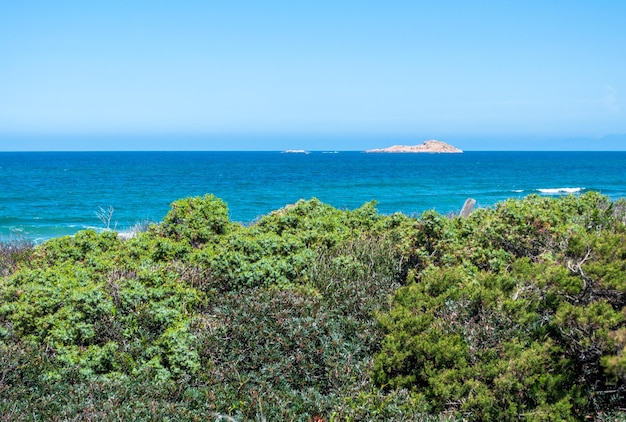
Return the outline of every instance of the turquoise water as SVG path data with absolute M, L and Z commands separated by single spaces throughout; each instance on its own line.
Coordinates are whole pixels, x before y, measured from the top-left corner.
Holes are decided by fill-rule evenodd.
M 232 220 L 245 223 L 299 199 L 315 197 L 336 207 L 351 209 L 375 199 L 381 213 L 402 212 L 413 216 L 431 208 L 443 213 L 459 211 L 467 197 L 475 198 L 480 206 L 489 206 L 507 198 L 520 198 L 532 193 L 554 195 L 596 190 L 614 199 L 626 197 L 626 152 L 466 152 L 462 154 L 367 154 L 359 152 L 313 152 L 309 154 L 287 154 L 276 152 L 31 152 L 27 153 L 0 153 L 0 237 L 21 236 L 38 242 L 49 238 L 73 233 L 84 228 L 103 229 L 105 224 L 95 214 L 101 209 L 114 208 L 110 224 L 122 232 L 141 222 L 161 220 L 175 199 L 212 193 L 227 202 Z

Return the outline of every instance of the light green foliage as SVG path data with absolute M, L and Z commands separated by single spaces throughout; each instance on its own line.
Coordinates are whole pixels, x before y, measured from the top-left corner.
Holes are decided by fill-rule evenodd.
M 173 238 L 176 240 L 185 240 L 194 246 L 205 243 L 214 239 L 215 237 L 227 232 L 229 224 L 228 217 L 228 209 L 225 203 L 212 195 L 206 195 L 203 197 L 198 197 L 181 199 L 171 204 L 171 209 L 164 218 L 163 223 L 159 226 L 159 230 L 164 236 Z
M 3 344 L 30 348 L 26 360 L 39 369 L 32 383 L 93 383 L 103 379 L 121 381 L 146 377 L 164 383 L 193 379 L 195 383 L 209 383 L 195 394 L 201 402 L 208 401 L 216 412 L 251 416 L 268 415 L 290 419 L 303 412 L 327 414 L 342 398 L 336 391 L 354 392 L 367 376 L 370 359 L 380 340 L 380 329 L 371 316 L 375 309 L 386 309 L 387 299 L 405 274 L 399 241 L 414 223 L 406 216 L 381 217 L 371 203 L 353 211 L 340 211 L 316 200 L 302 201 L 266 216 L 248 228 L 228 221 L 226 204 L 211 195 L 176 201 L 162 223 L 122 242 L 114 232 L 83 231 L 74 236 L 50 240 L 34 250 L 31 260 L 2 281 L 0 292 L 0 332 Z M 254 402 L 253 391 L 269 393 L 266 404 Z M 275 410 L 265 408 L 271 403 Z
M 163 221 L 125 241 L 112 232 L 83 231 L 74 236 L 51 240 L 35 248 L 3 249 L 0 279 L 0 413 L 2 420 L 39 419 L 217 420 L 230 416 L 238 420 L 564 420 L 603 416 L 626 405 L 626 203 L 590 193 L 577 197 L 552 198 L 533 195 L 476 211 L 466 218 L 448 218 L 430 210 L 416 219 L 399 214 L 380 216 L 373 202 L 351 211 L 336 209 L 315 199 L 299 202 L 266 215 L 248 227 L 228 221 L 227 204 L 211 195 L 175 201 Z
M 172 357 L 172 328 L 184 326 L 203 296 L 200 292 L 180 282 L 180 277 L 174 269 L 159 262 L 164 260 L 162 245 L 173 243 L 168 239 L 160 239 L 151 234 L 144 233 L 128 242 L 123 242 L 112 232 L 82 231 L 75 236 L 50 240 L 36 249 L 28 267 L 18 271 L 6 281 L 1 292 L 2 303 L 0 313 L 6 322 L 5 332 L 44 346 L 58 364 L 47 376 L 60 377 L 66 371 L 77 366 L 84 375 L 110 374 L 115 373 L 130 374 L 148 365 L 162 370 L 163 376 L 193 371 L 198 367 L 193 357 L 193 338 L 184 335 L 176 346 L 181 355 Z

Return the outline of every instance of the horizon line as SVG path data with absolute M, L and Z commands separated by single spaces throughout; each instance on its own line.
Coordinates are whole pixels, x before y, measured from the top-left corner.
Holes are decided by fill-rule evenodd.
M 98 153 L 121 152 L 184 152 L 188 153 L 197 152 L 224 152 L 231 153 L 254 152 L 280 153 L 290 155 L 306 155 L 312 153 L 366 153 L 372 155 L 461 155 L 467 152 L 626 152 L 626 148 L 622 149 L 465 149 L 461 152 L 452 153 L 448 152 L 371 152 L 366 149 L 297 149 L 296 152 L 292 152 L 288 149 L 236 149 L 231 150 L 221 149 L 114 149 L 92 150 L 66 149 L 51 149 L 15 150 L 0 150 L 0 153 L 41 153 L 45 152 L 54 153 Z

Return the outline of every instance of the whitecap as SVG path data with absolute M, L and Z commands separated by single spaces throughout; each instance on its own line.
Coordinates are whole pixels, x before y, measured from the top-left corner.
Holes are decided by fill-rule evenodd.
M 541 193 L 550 195 L 563 194 L 567 194 L 578 193 L 584 189 L 585 188 L 577 187 L 573 187 L 571 188 L 567 187 L 564 187 L 560 188 L 551 188 L 537 189 L 537 191 L 541 192 Z

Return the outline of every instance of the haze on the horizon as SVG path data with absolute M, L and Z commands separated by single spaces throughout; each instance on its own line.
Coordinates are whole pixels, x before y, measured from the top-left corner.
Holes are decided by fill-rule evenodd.
M 147 149 L 266 150 L 289 148 L 352 150 L 439 139 L 464 149 L 626 149 L 626 53 L 626 2 L 621 0 L 581 1 L 407 1 L 227 2 L 182 0 L 176 2 L 126 1 L 34 1 L 4 2 L 0 16 L 0 150 L 143 150 Z

